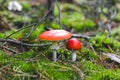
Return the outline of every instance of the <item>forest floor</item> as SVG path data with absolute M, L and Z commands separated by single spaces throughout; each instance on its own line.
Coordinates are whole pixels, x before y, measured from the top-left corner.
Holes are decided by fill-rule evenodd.
M 119 26 L 120 19 L 120 14 L 119 10 L 117 14 L 110 25 L 112 26 L 110 36 L 108 36 L 108 32 L 104 24 L 101 29 L 101 30 L 98 31 L 98 27 L 93 19 L 94 18 L 88 18 L 88 17 L 84 15 L 83 10 L 82 8 L 76 5 L 64 3 L 59 3 L 59 8 L 56 4 L 55 7 L 54 12 L 55 16 L 54 20 L 51 22 L 46 15 L 48 14 L 47 10 L 47 6 L 45 4 L 43 5 L 37 2 L 28 2 L 27 0 L 19 1 L 23 8 L 22 11 L 9 11 L 7 8 L 9 1 L 9 0 L 6 1 L 8 2 L 1 3 L 2 1 L 0 3 L 0 45 L 0 79 L 3 80 L 120 80 L 120 24 Z M 66 41 L 61 41 L 59 42 L 60 48 L 57 52 L 58 56 L 56 63 L 52 61 L 52 52 L 50 48 L 52 42 L 46 41 L 42 41 L 38 39 L 39 34 L 40 34 L 46 30 L 46 28 L 59 29 L 64 29 L 74 34 L 80 35 L 84 35 L 83 36 L 78 38 L 81 42 L 82 42 L 83 46 L 80 50 L 76 51 L 77 55 L 77 59 L 75 62 L 71 62 L 71 51 L 67 50 L 66 47 Z M 106 17 L 102 17 L 103 23 L 106 19 Z M 85 39 L 87 38 L 84 36 L 90 37 L 90 38 Z

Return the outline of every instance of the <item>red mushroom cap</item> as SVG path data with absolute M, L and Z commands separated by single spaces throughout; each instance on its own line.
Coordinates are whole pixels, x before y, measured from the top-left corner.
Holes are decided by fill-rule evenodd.
M 69 50 L 78 50 L 82 47 L 82 43 L 77 39 L 75 38 L 71 38 L 73 39 L 69 39 L 66 44 L 66 48 Z
M 39 39 L 44 40 L 50 41 L 54 41 L 63 40 L 71 38 L 72 34 L 69 32 L 65 30 L 49 30 L 51 31 L 46 31 L 39 35 Z

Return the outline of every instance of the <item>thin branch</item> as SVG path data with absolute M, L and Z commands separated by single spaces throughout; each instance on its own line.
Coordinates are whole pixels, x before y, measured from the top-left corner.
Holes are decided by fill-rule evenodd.
M 118 63 L 120 63 L 120 55 L 118 55 L 114 53 L 103 53 L 103 55 L 107 56 L 109 58 L 114 61 Z
M 48 14 L 48 19 L 51 21 L 55 20 L 54 19 L 54 12 L 55 0 L 48 0 L 48 10 L 50 10 Z M 52 8 L 52 9 L 51 10 L 51 8 Z
M 37 23 L 32 23 L 34 24 L 31 24 L 25 27 L 21 28 L 7 36 L 6 39 L 8 39 L 8 38 L 16 33 L 20 32 L 21 30 L 31 27 L 29 26 L 33 26 Z
M 20 76 L 24 77 L 28 77 L 37 78 L 38 76 L 39 75 L 35 75 L 27 73 L 24 73 L 20 74 L 14 74 L 14 76 L 19 77 L 17 76 L 21 77 Z
M 54 0 L 56 1 L 56 3 L 58 10 L 58 14 L 59 24 L 61 28 L 62 30 L 63 28 L 63 27 L 61 23 L 61 13 L 59 5 L 57 2 L 58 2 L 58 0 Z
M 72 37 L 75 38 L 79 38 L 90 39 L 92 37 L 88 36 L 79 34 L 73 34 Z
M 16 51 L 10 48 L 4 46 L 0 46 L 1 49 L 4 49 L 9 51 L 13 53 L 18 53 Z
M 48 46 L 52 44 L 53 43 L 43 44 L 33 44 L 25 43 L 20 41 L 9 39 L 4 39 L 0 38 L 0 42 L 6 42 L 18 44 L 25 46 L 36 47 Z
M 26 37 L 27 39 L 32 33 L 38 26 L 47 16 L 49 14 L 53 7 L 51 6 L 50 8 L 43 16 L 38 22 L 35 26 Z M 54 4 L 55 3 L 51 4 L 54 5 Z

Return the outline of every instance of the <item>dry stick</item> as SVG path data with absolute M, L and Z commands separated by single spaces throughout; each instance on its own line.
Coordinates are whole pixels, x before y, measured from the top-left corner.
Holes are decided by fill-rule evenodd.
M 58 20 L 53 19 L 55 20 L 53 21 L 56 21 L 59 25 L 61 28 L 62 30 L 63 28 L 63 26 L 61 22 L 61 14 L 59 5 L 58 2 L 57 4 L 58 0 L 55 0 L 54 4 L 55 2 L 58 10 Z M 50 14 L 53 15 L 53 14 L 54 13 Z M 48 8 L 48 10 L 49 10 L 49 9 Z M 49 28 L 48 27 L 48 29 L 49 29 Z
M 62 30 L 63 28 L 63 27 L 61 23 L 61 13 L 59 5 L 57 2 L 59 0 L 55 0 L 56 2 L 56 3 L 58 10 L 58 14 L 59 24 L 61 28 Z
M 24 27 L 12 33 L 5 38 L 6 40 L 1 46 L 1 47 L 4 46 L 4 45 L 7 41 L 8 38 L 16 33 L 20 32 L 22 30 L 30 27 L 31 26 L 35 25 L 37 23 L 31 24 L 25 27 L 23 26 Z M 5 48 L 5 49 L 14 53 L 18 53 L 13 50 L 9 48 Z M 20 45 L 22 46 L 21 43 Z
M 31 24 L 26 27 L 24 27 L 20 29 L 15 32 L 14 32 L 6 37 L 5 39 L 0 38 L 0 42 L 6 42 L 19 44 L 26 46 L 34 47 L 37 46 L 37 47 L 40 46 L 44 46 L 51 45 L 51 43 L 49 44 L 33 44 L 23 43 L 23 42 L 10 39 L 8 39 L 8 38 L 16 33 L 17 33 L 22 30 L 26 28 L 30 28 L 28 27 L 35 25 L 36 23 L 32 24 Z
M 14 74 L 14 76 L 19 77 L 17 76 L 28 77 L 37 78 L 39 76 L 37 75 L 33 75 L 25 73 L 21 74 Z
M 22 30 L 23 29 L 28 28 L 26 27 L 24 28 L 23 28 L 13 33 L 6 37 L 6 39 L 5 39 L 0 38 L 0 42 L 7 42 L 12 43 L 19 44 L 23 46 L 37 47 L 48 46 L 52 44 L 53 43 L 45 44 L 30 44 L 19 41 L 14 40 L 10 39 L 7 39 L 8 38 L 12 35 Z M 73 37 L 80 38 L 90 39 L 90 37 L 88 36 L 83 35 L 73 34 L 72 38 Z M 0 46 L 1 49 L 5 49 L 11 52 L 16 53 L 17 53 L 17 52 L 11 49 L 6 47 L 3 45 Z M 29 27 L 29 26 L 28 25 L 28 27 Z
M 20 32 L 21 30 L 31 27 L 29 26 L 33 26 L 37 23 L 32 23 L 34 24 L 31 24 L 25 27 L 21 28 L 7 36 L 6 39 L 8 39 L 8 38 L 16 33 Z
M 54 12 L 55 0 L 48 0 L 48 10 L 50 10 L 50 12 L 48 14 L 48 19 L 51 21 L 55 20 L 54 19 Z M 52 8 L 51 10 L 49 9 Z
M 52 5 L 48 11 L 48 13 L 47 11 L 41 19 L 40 19 L 36 25 L 30 32 L 26 37 L 27 39 L 32 33 L 38 26 L 45 18 L 46 16 L 47 18 L 47 16 L 52 9 L 54 7 L 51 7 L 55 4 L 52 4 Z
M 28 34 L 26 38 L 28 38 L 31 34 L 37 27 L 45 18 L 48 14 L 52 8 L 52 6 L 45 15 L 44 13 L 44 15 L 38 22 L 38 23 L 31 24 L 26 27 L 24 27 L 11 34 L 6 37 L 7 40 L 8 38 L 16 33 L 17 33 L 22 30 L 26 28 L 30 28 L 28 27 L 36 25 L 32 31 Z
M 89 39 L 92 37 L 88 36 L 79 34 L 73 34 L 72 37 L 76 38 L 80 38 Z
M 10 48 L 8 48 L 4 46 L 0 46 L 1 49 L 4 49 L 9 51 L 13 53 L 17 53 L 17 52 Z
M 0 42 L 7 42 L 11 43 L 20 44 L 24 46 L 37 47 L 47 46 L 51 45 L 51 43 L 45 44 L 30 44 L 19 41 L 14 40 L 10 39 L 4 39 L 0 38 Z
M 7 41 L 8 38 L 16 33 L 17 33 L 26 28 L 30 28 L 28 27 L 35 25 L 33 24 L 37 24 L 36 23 L 32 24 L 31 24 L 18 30 L 12 33 L 5 38 L 7 40 L 2 42 L 4 42 L 1 46 L 1 47 L 4 46 L 4 45 Z M 12 50 L 5 48 L 8 50 L 12 52 L 14 52 Z
M 49 14 L 53 7 L 54 3 L 53 3 L 46 14 L 40 19 L 38 23 L 36 23 L 29 25 L 26 27 L 24 27 L 13 33 L 6 37 L 7 40 L 8 38 L 16 33 L 18 33 L 20 31 L 33 25 L 36 24 L 36 25 L 33 29 L 27 36 L 26 38 L 28 38 L 31 34 L 37 27 L 42 21 L 42 19 L 43 21 L 45 17 Z M 87 39 L 91 38 L 89 36 L 77 35 L 73 35 L 73 37 L 79 38 L 83 38 Z M 60 21 L 60 9 L 58 5 L 57 3 L 57 5 L 59 12 L 59 23 Z M 56 2 L 58 1 L 56 0 L 55 0 Z M 60 24 L 61 26 L 61 23 Z M 23 43 L 22 42 L 22 44 L 23 44 Z M 31 45 L 30 44 L 30 46 L 31 46 Z

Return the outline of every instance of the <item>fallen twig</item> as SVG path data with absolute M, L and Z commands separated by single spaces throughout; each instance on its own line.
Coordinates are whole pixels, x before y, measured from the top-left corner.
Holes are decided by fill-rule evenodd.
M 11 39 L 4 39 L 0 38 L 0 42 L 5 42 L 18 44 L 25 46 L 36 47 L 48 46 L 52 44 L 53 43 L 43 44 L 32 44 L 26 43 L 19 41 Z
M 32 30 L 27 34 L 26 38 L 28 38 L 38 26 L 38 25 L 42 23 L 42 21 L 44 21 L 52 9 L 53 7 L 52 5 L 47 12 L 42 16 L 44 17 L 41 17 L 41 18 L 38 22 L 33 28 L 34 29 L 30 29 Z M 55 3 L 51 4 L 54 5 L 54 4 Z
M 36 24 L 38 23 L 34 23 L 29 25 L 28 25 L 25 27 L 23 27 L 12 33 L 5 38 L 7 39 L 11 36 L 25 29 L 35 25 Z
M 38 76 L 39 75 L 34 75 L 26 73 L 22 73 L 24 74 L 14 74 L 14 76 L 18 76 L 19 78 L 19 76 L 28 77 L 37 78 Z
M 79 38 L 90 39 L 91 37 L 85 35 L 77 34 L 73 34 L 72 37 L 77 38 Z
M 10 48 L 4 46 L 0 46 L 1 49 L 4 49 L 9 51 L 13 53 L 18 53 L 16 51 Z
M 118 63 L 120 63 L 120 55 L 115 54 L 111 53 L 103 53 L 103 55 L 107 56 L 109 58 L 114 61 Z

